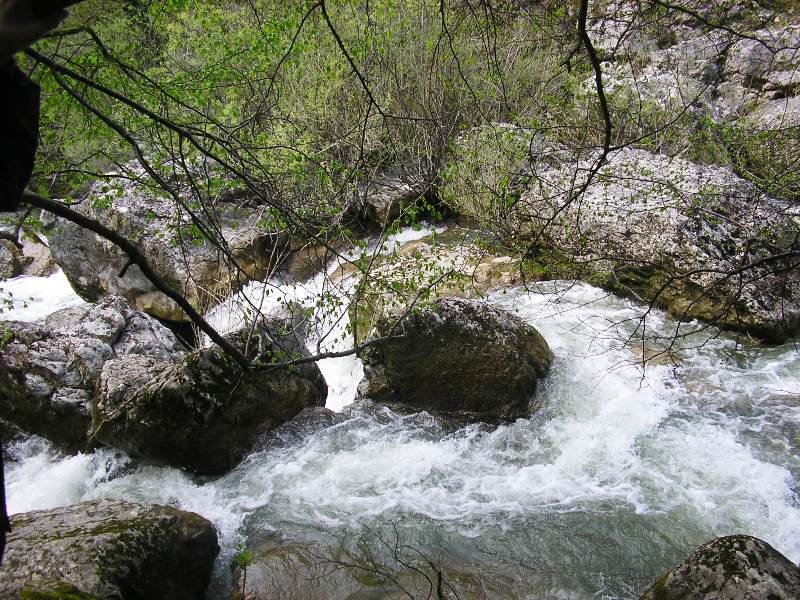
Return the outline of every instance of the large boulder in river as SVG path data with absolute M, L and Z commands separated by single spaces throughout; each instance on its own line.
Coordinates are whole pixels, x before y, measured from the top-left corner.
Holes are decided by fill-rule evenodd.
M 402 405 L 417 410 L 427 410 L 464 419 L 491 421 L 507 420 L 526 416 L 536 392 L 538 380 L 548 372 L 553 356 L 545 340 L 535 329 L 511 313 L 479 301 L 452 298 L 437 300 L 429 307 L 412 311 L 395 325 L 400 315 L 388 313 L 378 320 L 374 334 L 378 338 L 392 336 L 367 349 L 364 354 L 365 378 L 359 386 L 359 393 L 376 401 Z
M 737 535 L 716 539 L 700 547 L 685 560 L 660 578 L 641 596 L 641 600 L 702 600 L 714 598 L 729 600 L 762 600 L 767 598 L 777 600 L 792 600 L 800 598 L 800 568 L 768 544 L 754 537 L 743 535 Z
M 133 309 L 123 298 L 107 297 L 96 304 L 59 310 L 38 323 L 7 322 L 2 325 L 4 340 L 0 349 L 0 418 L 28 432 L 40 435 L 73 450 L 85 448 L 90 423 L 96 385 L 106 360 L 137 356 L 166 365 L 183 353 L 178 341 L 170 331 L 151 317 Z
M 255 328 L 250 336 L 245 329 L 232 339 L 249 357 L 262 363 L 244 371 L 216 346 L 187 354 L 174 364 L 163 367 L 144 357 L 131 357 L 107 363 L 99 385 L 100 391 L 93 422 L 92 438 L 100 442 L 123 449 L 134 455 L 152 458 L 202 474 L 220 474 L 230 469 L 250 451 L 261 436 L 294 417 L 307 407 L 324 406 L 328 388 L 316 364 L 306 363 L 291 367 L 273 367 L 269 363 L 308 358 L 308 352 L 291 321 L 276 319 Z
M 153 270 L 175 290 L 183 294 L 191 304 L 202 311 L 239 288 L 250 279 L 264 280 L 282 257 L 281 236 L 263 226 L 262 211 L 236 201 L 218 201 L 210 204 L 209 210 L 194 216 L 202 221 L 204 227 L 222 237 L 230 250 L 229 255 L 207 240 L 189 214 L 169 199 L 159 197 L 131 183 L 120 184 L 119 188 L 98 182 L 92 189 L 87 200 L 73 208 L 134 242 L 148 259 Z M 87 229 L 60 219 L 50 242 L 51 253 L 67 276 L 76 292 L 87 301 L 95 301 L 102 296 L 112 294 L 124 296 L 137 308 L 159 318 L 172 321 L 188 321 L 188 317 L 174 302 L 157 290 L 135 265 L 127 267 L 129 258 L 115 245 Z M 213 222 L 207 218 L 206 214 L 214 214 Z M 234 258 L 238 269 L 232 263 Z
M 542 156 L 536 167 L 536 177 L 508 217 L 519 234 L 532 240 L 533 257 L 558 277 L 581 279 L 668 310 L 681 320 L 698 319 L 776 343 L 792 337 L 800 325 L 800 273 L 797 242 L 800 231 L 800 212 L 788 201 L 771 198 L 726 168 L 707 166 L 631 148 L 613 152 L 579 199 L 569 198 L 570 191 L 579 188 L 597 157 L 595 153 L 578 162 L 555 152 Z
M 202 597 L 209 582 L 214 561 L 219 549 L 216 532 L 212 524 L 199 515 L 164 506 L 151 506 L 112 500 L 97 500 L 70 506 L 15 515 L 11 522 L 12 527 L 0 573 L 0 595 L 4 598 L 94 598 L 98 600 L 195 600 Z

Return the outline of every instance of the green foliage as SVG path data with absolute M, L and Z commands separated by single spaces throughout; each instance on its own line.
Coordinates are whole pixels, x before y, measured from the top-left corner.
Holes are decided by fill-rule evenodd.
M 0 351 L 4 351 L 7 346 L 10 343 L 14 340 L 14 332 L 7 324 L 2 324 L 0 327 Z
M 279 227 L 297 227 L 298 221 L 322 228 L 345 209 L 348 189 L 386 166 L 404 162 L 438 162 L 448 148 L 453 134 L 483 121 L 488 115 L 497 120 L 531 120 L 542 115 L 541 104 L 563 99 L 563 81 L 553 77 L 559 58 L 553 39 L 567 30 L 570 16 L 563 8 L 531 17 L 514 2 L 494 2 L 491 13 L 467 10 L 458 3 L 446 3 L 443 17 L 437 0 L 415 0 L 410 2 L 339 0 L 324 5 L 340 40 L 335 39 L 318 6 L 308 1 L 292 3 L 264 0 L 240 4 L 219 0 L 205 3 L 159 0 L 138 3 L 87 1 L 77 6 L 64 29 L 68 33 L 39 42 L 36 50 L 131 101 L 126 103 L 70 77 L 37 66 L 33 73 L 43 87 L 42 138 L 34 185 L 39 192 L 58 196 L 82 190 L 100 175 L 113 170 L 157 189 L 165 182 L 198 199 L 214 199 L 229 190 L 262 186 L 281 206 Z M 142 151 L 153 172 L 130 172 L 125 167 Z M 203 140 L 200 148 L 158 119 L 164 119 Z M 437 215 L 430 206 L 416 206 L 406 216 Z M 108 197 L 92 199 L 96 203 L 109 203 Z M 369 87 L 368 95 L 353 68 Z
M 750 181 L 771 196 L 797 202 L 800 198 L 800 170 L 797 165 L 800 158 L 800 127 L 790 127 L 778 130 L 758 130 L 747 127 L 722 125 L 717 128 L 718 136 L 729 152 L 734 170 L 741 176 Z
M 531 141 L 531 134 L 521 129 L 501 124 L 490 124 L 467 131 L 456 141 L 449 161 L 442 172 L 442 184 L 439 191 L 442 201 L 457 212 L 484 221 L 496 224 L 506 218 L 530 178 L 530 160 L 529 149 Z
M 246 548 L 243 543 L 236 546 L 236 552 L 232 558 L 232 562 L 233 566 L 239 569 L 247 569 L 255 560 L 255 554 Z
M 21 600 L 97 600 L 96 596 L 91 596 L 83 592 L 71 584 L 61 581 L 37 581 L 27 583 L 19 592 Z

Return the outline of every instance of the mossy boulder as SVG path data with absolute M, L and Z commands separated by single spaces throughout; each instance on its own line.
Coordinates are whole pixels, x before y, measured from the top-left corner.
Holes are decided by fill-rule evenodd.
M 109 364 L 108 377 L 96 404 L 92 426 L 92 437 L 99 442 L 125 450 L 133 455 L 155 459 L 201 474 L 212 475 L 221 474 L 234 466 L 249 452 L 263 435 L 294 417 L 307 407 L 324 406 L 327 395 L 327 384 L 315 363 L 307 363 L 292 367 L 272 367 L 270 362 L 309 357 L 297 330 L 298 325 L 281 319 L 273 319 L 254 328 L 250 336 L 248 328 L 230 338 L 252 359 L 257 359 L 261 364 L 244 371 L 216 346 L 188 353 L 174 364 L 164 367 L 139 358 Z
M 415 410 L 426 410 L 464 420 L 497 422 L 527 416 L 536 393 L 538 382 L 549 370 L 553 356 L 544 338 L 532 327 L 511 313 L 479 301 L 453 298 L 437 300 L 427 307 L 414 309 L 407 315 L 390 314 L 382 316 L 375 327 L 375 337 L 384 339 L 364 352 L 365 378 L 359 386 L 361 395 L 379 402 L 395 404 Z
M 526 191 L 510 216 L 521 239 L 529 239 L 532 257 L 546 265 L 553 257 L 562 277 L 578 278 L 666 310 L 681 320 L 696 319 L 771 342 L 781 342 L 793 337 L 800 327 L 800 272 L 797 268 L 796 243 L 800 223 L 787 201 L 769 197 L 728 169 L 701 165 L 640 150 L 628 148 L 612 153 L 579 200 L 568 201 L 565 190 L 578 168 L 588 170 L 597 155 L 575 163 L 540 164 L 535 184 Z M 579 183 L 587 176 L 578 171 Z
M 77 588 L 73 585 L 62 581 L 33 581 L 27 583 L 20 591 L 19 597 L 23 600 L 100 600 L 97 596 L 93 596 L 85 593 Z
M 46 600 L 195 600 L 202 597 L 209 581 L 214 560 L 219 550 L 216 532 L 212 524 L 198 515 L 173 508 L 109 500 L 97 500 L 65 507 L 16 515 L 12 519 L 12 527 L 0 573 L 0 597 L 11 599 Z
M 641 596 L 641 600 L 704 600 L 712 598 L 731 600 L 793 600 L 800 597 L 800 568 L 764 541 L 745 535 L 736 535 L 716 539 L 700 547 L 685 560 L 660 578 Z
M 497 289 L 510 287 L 549 277 L 545 271 L 533 269 L 533 263 L 519 260 L 489 245 L 480 232 L 472 227 L 450 223 L 445 231 L 435 232 L 420 239 L 404 243 L 390 252 L 376 257 L 372 262 L 368 276 L 361 280 L 349 309 L 349 314 L 356 338 L 363 341 L 371 334 L 378 319 L 385 315 L 402 310 L 422 298 L 428 301 L 438 298 L 480 298 Z

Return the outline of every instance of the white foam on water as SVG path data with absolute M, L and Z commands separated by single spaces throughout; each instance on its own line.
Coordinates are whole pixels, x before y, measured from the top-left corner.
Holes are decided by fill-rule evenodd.
M 492 430 L 475 425 L 447 432 L 427 414 L 400 416 L 380 407 L 359 405 L 345 410 L 345 420 L 303 438 L 256 451 L 228 475 L 211 482 L 197 481 L 172 468 L 149 466 L 107 469 L 108 453 L 63 457 L 54 452 L 30 453 L 10 466 L 10 505 L 25 510 L 34 504 L 65 504 L 85 498 L 104 496 L 170 504 L 205 515 L 219 527 L 226 552 L 250 532 L 278 529 L 286 522 L 320 528 L 359 527 L 398 518 L 429 519 L 469 538 L 535 521 L 544 514 L 575 514 L 614 527 L 631 513 L 642 519 L 674 521 L 676 530 L 698 530 L 705 538 L 732 533 L 749 533 L 762 537 L 794 561 L 800 560 L 800 513 L 795 476 L 800 410 L 800 359 L 795 348 L 740 348 L 724 336 L 696 348 L 690 336 L 676 351 L 675 364 L 640 366 L 641 353 L 627 339 L 637 327 L 642 308 L 587 285 L 555 282 L 493 295 L 488 301 L 511 310 L 540 330 L 557 356 L 539 392 L 543 407 L 537 415 Z M 331 389 L 328 405 L 341 411 L 351 402 L 362 371 L 359 360 L 349 357 L 320 364 Z M 322 323 L 310 340 L 311 350 L 347 348 L 352 342 L 345 333 L 347 310 L 314 313 Z M 272 284 L 286 296 L 312 307 L 324 279 L 320 276 L 298 285 Z M 646 322 L 653 336 L 666 335 L 676 325 L 662 313 L 652 313 Z M 497 549 L 499 560 L 514 561 L 517 548 Z M 559 569 L 581 568 L 580 557 L 566 557 Z M 236 311 L 226 304 L 217 316 L 227 317 Z M 46 480 L 39 500 L 31 490 Z M 643 542 L 633 537 L 624 546 L 638 548 Z M 321 339 L 333 325 L 339 330 Z
M 312 310 L 312 331 L 307 340 L 307 346 L 312 355 L 350 350 L 353 345 L 352 336 L 347 333 L 349 325 L 348 298 L 358 279 L 352 275 L 330 278 L 333 273 L 341 272 L 346 263 L 357 261 L 361 255 L 387 254 L 394 251 L 404 244 L 442 231 L 446 228 L 423 225 L 410 227 L 374 240 L 363 249 L 354 249 L 343 253 L 334 260 L 328 269 L 303 282 L 284 282 L 279 276 L 265 283 L 251 282 L 245 288 L 210 311 L 206 317 L 209 323 L 223 334 L 241 329 L 257 312 L 267 316 L 279 312 L 281 307 L 293 302 Z M 323 359 L 317 363 L 328 385 L 327 408 L 339 412 L 355 398 L 357 385 L 363 376 L 363 365 L 355 355 Z M 206 337 L 205 344 L 210 344 L 210 340 Z
M 0 281 L 0 320 L 34 322 L 40 320 L 60 309 L 88 304 L 76 294 L 72 288 L 63 271 L 59 271 L 47 277 L 40 277 L 22 276 L 11 279 Z
M 128 459 L 123 454 L 104 449 L 88 453 L 79 453 L 73 456 L 65 455 L 57 451 L 46 441 L 34 436 L 23 441 L 11 444 L 8 449 L 12 460 L 6 463 L 5 475 L 9 514 L 47 509 L 80 502 L 91 497 L 95 489 L 124 467 Z

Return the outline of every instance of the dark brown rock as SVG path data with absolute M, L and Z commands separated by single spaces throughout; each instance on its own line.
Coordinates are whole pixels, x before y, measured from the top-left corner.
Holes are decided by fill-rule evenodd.
M 267 366 L 272 359 L 300 358 L 309 356 L 294 327 L 281 331 L 279 322 L 273 321 L 258 328 L 248 343 L 250 359 L 260 355 L 266 365 L 243 372 L 235 362 L 216 347 L 195 351 L 165 368 L 144 357 L 109 362 L 105 369 L 92 427 L 92 437 L 99 442 L 123 449 L 134 455 L 152 458 L 202 474 L 221 474 L 236 465 L 254 446 L 263 435 L 293 418 L 306 408 L 325 405 L 327 386 L 316 364 L 310 363 L 291 368 L 271 368 Z M 244 349 L 244 333 L 234 337 L 234 341 Z
M 401 335 L 369 348 L 364 357 L 366 378 L 358 388 L 362 395 L 380 402 L 397 403 L 416 410 L 427 410 L 457 417 L 495 422 L 527 416 L 536 392 L 538 380 L 546 374 L 552 361 L 552 354 L 546 342 L 535 329 L 517 317 L 503 310 L 478 301 L 458 299 L 438 300 L 430 307 L 411 313 L 391 332 L 397 316 L 385 315 L 377 323 L 374 337 L 384 337 L 393 333 Z

